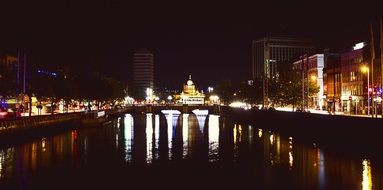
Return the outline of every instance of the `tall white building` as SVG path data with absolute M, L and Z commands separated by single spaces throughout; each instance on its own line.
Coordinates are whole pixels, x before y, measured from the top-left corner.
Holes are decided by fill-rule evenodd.
M 326 101 L 326 97 L 324 95 L 324 85 L 323 78 L 324 58 L 324 54 L 316 54 L 308 57 L 308 74 L 305 76 L 310 78 L 308 79 L 315 83 L 319 86 L 319 92 L 315 95 L 311 97 L 310 96 L 309 105 L 311 108 L 315 108 L 322 109 Z M 307 65 L 307 58 L 302 59 L 304 60 L 300 60 L 293 63 L 294 67 L 298 69 L 303 67 L 302 66 L 302 62 L 306 67 Z
M 141 49 L 136 51 L 135 51 L 133 55 L 133 76 L 132 91 L 134 97 L 137 98 L 141 99 L 145 99 L 146 93 L 146 92 L 148 88 L 153 89 L 154 85 L 154 54 L 150 51 L 146 49 Z

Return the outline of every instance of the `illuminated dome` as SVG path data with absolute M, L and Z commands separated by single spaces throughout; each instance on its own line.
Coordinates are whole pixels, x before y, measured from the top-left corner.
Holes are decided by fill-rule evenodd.
M 188 80 L 187 83 L 188 87 L 189 86 L 193 85 L 193 81 L 192 80 Z
M 194 83 L 191 79 L 191 75 L 189 75 L 189 79 L 187 80 L 186 84 L 183 84 L 183 90 L 180 95 L 176 96 L 176 100 L 177 98 L 179 102 L 183 104 L 196 104 L 203 105 L 205 96 L 204 94 L 199 92 L 196 88 L 195 84 Z
M 194 84 L 192 80 L 191 79 L 191 75 L 189 75 L 189 80 L 187 81 L 187 85 L 190 86 Z

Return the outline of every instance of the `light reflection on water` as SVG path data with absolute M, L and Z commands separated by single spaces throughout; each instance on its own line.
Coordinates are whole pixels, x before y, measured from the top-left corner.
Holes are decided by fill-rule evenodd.
M 134 121 L 132 115 L 126 113 L 124 123 L 125 124 L 124 128 L 125 146 L 125 160 L 129 162 L 133 161 L 132 160 L 132 153 L 133 141 L 134 127 L 133 129 Z
M 35 141 L 18 146 L 0 149 L 0 182 L 14 178 L 19 179 L 34 175 L 43 170 L 53 170 L 59 168 L 74 168 L 82 166 L 93 167 L 99 167 L 99 163 L 106 164 L 116 162 L 121 165 L 145 165 L 162 164 L 163 159 L 166 163 L 185 160 L 211 164 L 220 163 L 225 169 L 226 163 L 237 163 L 252 172 L 245 172 L 252 179 L 258 180 L 262 178 L 265 190 L 279 187 L 275 180 L 280 184 L 286 184 L 286 188 L 292 185 L 298 189 L 380 189 L 383 182 L 382 172 L 372 166 L 373 161 L 367 158 L 362 159 L 325 153 L 327 152 L 319 148 L 300 143 L 296 137 L 283 136 L 277 133 L 252 126 L 236 123 L 218 115 L 208 115 L 182 114 L 175 112 L 168 112 L 164 114 L 145 114 L 142 118 L 135 115 L 127 114 L 116 125 L 95 129 L 76 129 L 63 134 L 41 138 Z M 111 158 L 116 153 L 122 153 L 117 156 L 121 159 L 121 163 Z M 134 162 L 134 158 L 140 158 L 142 162 Z M 134 157 L 138 153 L 143 157 Z
M 154 158 L 155 160 L 159 159 L 159 144 L 160 138 L 159 140 L 160 136 L 160 122 L 159 115 L 155 115 L 154 136 Z
M 369 160 L 368 159 L 364 159 L 362 162 L 363 167 L 362 176 L 362 189 L 365 190 L 371 190 L 373 186 L 372 182 L 371 169 L 371 165 Z
M 182 132 L 183 148 L 183 155 L 182 153 L 183 158 L 186 158 L 188 154 L 189 148 L 188 146 L 189 142 L 189 114 L 182 114 Z
M 209 160 L 210 162 L 214 162 L 218 160 L 219 158 L 219 117 L 221 116 L 215 115 L 209 115 L 208 130 L 209 151 Z
M 152 114 L 150 113 L 148 114 L 146 114 L 146 162 L 148 163 L 152 163 L 153 157 L 152 158 L 153 148 L 153 121 Z
M 293 155 L 293 138 L 291 137 L 289 137 L 289 148 L 288 152 L 289 156 L 289 170 L 292 170 L 294 160 Z

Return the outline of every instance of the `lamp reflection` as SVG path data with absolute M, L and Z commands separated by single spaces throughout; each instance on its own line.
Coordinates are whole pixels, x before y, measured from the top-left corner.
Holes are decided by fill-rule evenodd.
M 133 127 L 134 123 L 132 115 L 126 113 L 124 121 L 125 125 L 124 131 L 125 141 L 125 160 L 129 162 L 133 161 L 132 160 L 132 155 L 133 139 L 134 129 Z
M 368 159 L 364 159 L 362 162 L 363 167 L 362 176 L 362 189 L 365 190 L 371 190 L 373 185 L 372 182 L 371 169 L 371 165 L 369 160 Z
M 167 127 L 168 143 L 168 155 L 169 161 L 172 157 L 172 146 L 173 130 L 173 114 L 171 113 L 167 113 L 169 114 L 165 114 L 165 115 L 167 122 Z
M 221 116 L 215 115 L 209 115 L 208 126 L 208 130 L 209 148 L 209 161 L 212 162 L 217 161 L 219 156 L 218 157 L 219 149 L 219 117 Z
M 183 115 L 182 130 L 183 147 L 183 158 L 186 158 L 188 151 L 188 131 L 189 133 L 188 118 L 189 114 L 183 114 L 182 117 Z
M 5 172 L 3 170 L 4 166 L 5 158 L 5 154 L 3 150 L 1 150 L 0 153 L 0 179 L 2 179 L 4 175 L 3 173 Z
M 239 150 L 239 146 L 242 140 L 242 126 L 238 124 L 234 124 L 233 132 L 234 148 L 234 158 L 236 159 L 238 156 Z
M 42 138 L 41 142 L 42 140 L 41 144 L 42 150 L 44 153 L 46 150 L 46 139 L 44 138 Z
M 262 129 L 258 129 L 258 137 L 261 138 L 262 138 Z
M 294 162 L 293 153 L 293 141 L 292 143 L 293 138 L 291 137 L 289 137 L 289 152 L 288 150 L 289 158 L 289 170 L 291 170 L 293 166 L 293 160 Z
M 154 141 L 155 139 L 154 146 L 154 159 L 158 159 L 159 157 L 159 144 L 160 128 L 160 122 L 159 115 L 155 115 L 154 130 Z
M 152 163 L 153 155 L 152 156 L 153 148 L 153 128 L 152 115 L 153 114 L 149 113 L 147 114 L 146 115 L 146 162 L 148 163 Z

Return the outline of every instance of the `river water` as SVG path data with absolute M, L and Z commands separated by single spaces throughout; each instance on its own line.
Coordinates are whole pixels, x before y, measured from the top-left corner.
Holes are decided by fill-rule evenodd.
M 345 154 L 340 151 L 323 149 L 315 142 L 301 142 L 295 137 L 283 136 L 275 132 L 266 130 L 261 126 L 252 126 L 217 115 L 208 115 L 202 111 L 194 114 L 179 114 L 178 112 L 164 111 L 164 114 L 127 114 L 123 117 L 115 119 L 108 125 L 97 127 L 80 127 L 63 133 L 43 137 L 30 142 L 0 149 L 0 189 L 106 189 L 110 188 L 135 189 L 215 189 L 219 188 L 232 189 L 244 188 L 257 189 L 382 189 L 383 176 L 379 161 L 359 154 Z

